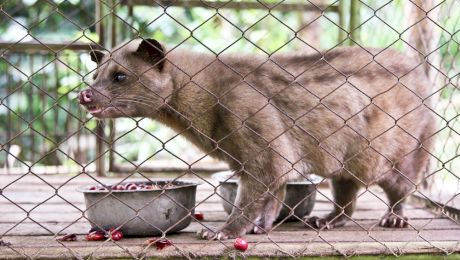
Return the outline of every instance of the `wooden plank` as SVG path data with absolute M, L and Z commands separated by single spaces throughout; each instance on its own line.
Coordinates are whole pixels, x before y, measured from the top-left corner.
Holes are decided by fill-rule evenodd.
M 241 256 L 247 257 L 254 256 L 262 257 L 287 256 L 302 256 L 339 255 L 346 256 L 368 254 L 397 254 L 422 253 L 435 253 L 454 252 L 460 250 L 459 243 L 454 241 L 412 242 L 408 243 L 392 242 L 381 243 L 375 242 L 352 243 L 348 242 L 336 243 L 315 242 L 301 243 L 279 242 L 256 242 L 249 238 L 249 249 L 242 256 L 233 249 L 232 240 L 223 242 L 196 240 L 192 234 L 190 238 L 197 242 L 192 243 L 178 240 L 173 236 L 167 237 L 173 241 L 173 246 L 160 250 L 144 245 L 145 239 L 140 238 L 134 239 L 127 239 L 117 242 L 72 242 L 60 244 L 46 237 L 12 237 L 8 238 L 12 246 L 8 248 L 0 247 L 0 254 L 10 259 L 21 258 L 25 256 L 32 256 L 49 259 L 76 258 L 111 258 L 115 257 L 120 258 L 125 257 L 133 258 L 156 257 L 191 257 L 195 258 L 206 257 L 224 257 L 222 258 Z
M 47 214 L 41 217 L 31 216 L 31 219 L 24 220 L 25 216 L 20 219 L 9 221 L 0 221 L 0 235 L 8 231 L 9 235 L 50 235 L 50 231 L 54 233 L 62 232 L 69 233 L 83 234 L 89 230 L 90 226 L 89 222 L 80 215 L 75 215 L 65 214 L 60 217 L 56 214 L 55 218 L 46 218 Z M 460 225 L 449 219 L 414 219 L 410 220 L 410 227 L 399 231 L 428 230 L 445 230 L 449 233 L 449 230 L 460 230 Z M 345 237 L 347 232 L 362 231 L 368 230 L 377 231 L 386 231 L 391 232 L 395 229 L 378 227 L 378 219 L 373 219 L 369 220 L 365 219 L 360 220 L 354 219 L 354 221 L 350 221 L 343 227 L 337 228 L 334 230 L 344 232 Z M 218 214 L 205 214 L 205 220 L 201 221 L 195 221 L 188 227 L 183 232 L 196 232 L 201 229 L 207 227 L 218 227 L 224 224 L 227 215 L 221 212 Z M 284 222 L 280 224 L 275 224 L 275 231 L 304 231 L 309 230 L 301 221 L 294 222 Z M 10 232 L 9 230 L 17 224 L 16 223 L 21 223 Z M 41 226 L 34 222 L 40 222 Z
M 70 222 L 82 217 L 84 206 L 81 204 L 81 211 L 69 205 L 60 205 L 56 208 L 55 205 L 43 205 L 29 212 L 22 211 L 17 208 L 13 211 L 5 211 L 0 216 L 0 223 L 15 223 L 22 220 L 28 216 L 35 221 L 44 222 Z M 201 212 L 205 215 L 207 219 L 214 221 L 225 221 L 228 215 L 224 212 L 219 204 L 205 204 L 202 206 L 197 207 L 196 212 Z M 367 211 L 357 211 L 351 218 L 356 221 L 369 220 L 373 220 L 378 221 L 385 212 L 385 210 L 381 210 L 377 211 L 373 210 Z M 406 214 L 411 220 L 442 219 L 446 218 L 433 215 L 433 213 L 418 209 L 407 210 Z M 315 210 L 309 215 L 316 216 L 322 216 L 328 214 L 330 210 Z M 29 222 L 33 220 L 25 220 Z
M 418 219 L 410 221 L 410 227 L 401 231 L 408 231 L 419 230 L 423 231 L 434 230 L 443 230 L 447 231 L 452 230 L 460 230 L 460 225 L 448 219 Z M 348 232 L 369 230 L 374 231 L 391 232 L 396 229 L 386 228 L 378 226 L 378 221 L 374 220 L 360 220 L 355 222 L 350 221 L 343 227 L 336 228 L 335 231 L 340 231 L 344 236 L 348 236 Z M 293 232 L 311 230 L 307 227 L 305 227 L 304 223 L 299 221 L 293 222 L 285 222 L 280 225 L 275 224 L 275 229 L 272 231 L 291 231 Z M 218 227 L 224 223 L 223 221 L 208 221 L 193 221 L 190 226 L 183 230 L 185 232 L 196 232 L 206 226 Z M 329 231 L 321 231 L 325 233 Z
M 86 208 L 83 201 L 83 195 L 77 194 L 80 199 L 78 201 L 74 200 L 76 196 L 62 196 L 68 199 L 72 206 L 59 197 L 54 197 L 43 203 L 40 203 L 51 195 L 41 196 L 30 194 L 26 196 L 16 197 L 15 201 L 19 205 L 15 205 L 5 199 L 0 199 L 0 204 L 2 208 L 3 215 L 0 215 L 0 222 L 8 219 L 11 221 L 22 219 L 29 211 L 32 218 L 36 215 L 40 219 L 52 219 L 57 221 L 64 216 L 60 215 L 55 212 L 64 212 L 68 214 L 80 215 Z M 378 219 L 386 213 L 387 209 L 383 208 L 360 208 L 359 206 L 353 216 L 354 219 Z M 203 202 L 197 201 L 196 211 L 209 212 L 215 212 L 224 211 L 219 197 L 215 196 Z M 418 219 L 423 218 L 434 218 L 436 215 L 423 209 L 417 208 L 412 208 L 408 207 L 405 214 L 410 218 Z M 333 208 L 331 203 L 317 202 L 311 215 L 317 215 L 321 216 L 326 214 Z M 29 200 L 33 202 L 24 203 Z M 33 200 L 30 199 L 32 196 Z
M 72 233 L 79 234 L 86 234 L 91 227 L 89 222 L 80 221 L 74 223 L 38 222 L 39 224 L 32 222 L 21 223 L 17 224 L 15 223 L 3 224 L 5 223 L 0 224 L 0 235 L 4 235 L 11 236 L 11 235 L 27 237 L 34 236 L 43 235 L 48 236 L 56 234 L 68 234 Z

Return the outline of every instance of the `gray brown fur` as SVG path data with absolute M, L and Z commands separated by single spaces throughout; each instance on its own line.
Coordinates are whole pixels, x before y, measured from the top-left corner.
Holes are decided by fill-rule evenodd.
M 207 153 L 227 162 L 233 170 L 240 174 L 240 183 L 235 208 L 224 227 L 217 232 L 206 230 L 201 232 L 202 237 L 223 239 L 251 232 L 261 233 L 270 230 L 283 200 L 286 181 L 314 173 L 332 179 L 336 209 L 324 218 L 305 217 L 306 224 L 315 228 L 329 228 L 343 225 L 353 212 L 356 196 L 359 188 L 375 184 L 381 186 L 389 196 L 389 212 L 382 220 L 381 225 L 395 227 L 407 225 L 401 208 L 407 195 L 416 189 L 429 160 L 429 152 L 433 149 L 434 117 L 428 108 L 432 107 L 431 88 L 421 66 L 397 51 L 358 48 L 337 48 L 326 53 L 317 55 L 285 54 L 274 55 L 270 59 L 261 56 L 232 54 L 216 56 L 175 49 L 163 55 L 153 57 L 134 55 L 139 52 L 155 54 L 156 49 L 140 50 L 140 41 L 135 41 L 112 51 L 112 55 L 100 55 L 97 76 L 93 85 L 94 104 L 112 105 L 117 108 L 100 113 L 98 117 L 149 117 L 171 127 Z M 122 71 L 129 76 L 124 84 L 114 84 L 111 80 L 114 71 Z

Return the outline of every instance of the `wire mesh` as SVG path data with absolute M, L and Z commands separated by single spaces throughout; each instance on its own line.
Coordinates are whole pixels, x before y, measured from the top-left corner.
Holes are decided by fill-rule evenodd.
M 111 0 L 103 1 L 63 0 L 11 1 L 1 2 L 0 123 L 0 256 L 21 258 L 95 258 L 171 256 L 188 258 L 254 256 L 298 257 L 309 255 L 338 255 L 344 257 L 356 255 L 432 253 L 453 254 L 459 251 L 460 181 L 458 174 L 460 141 L 459 102 L 459 2 L 454 0 L 404 1 L 351 0 L 263 1 L 207 1 Z M 193 194 L 180 195 L 180 185 L 189 180 L 201 183 Z M 245 237 L 250 243 L 246 253 L 234 250 L 234 237 Z M 112 234 L 119 229 L 127 235 L 137 229 L 140 235 L 118 241 Z M 102 242 L 87 241 L 88 229 L 102 231 Z M 64 234 L 76 234 L 76 242 L 61 239 Z M 173 243 L 166 249 L 160 250 L 167 240 Z M 212 176 L 208 173 L 230 169 Z M 171 222 L 164 226 L 159 219 Z

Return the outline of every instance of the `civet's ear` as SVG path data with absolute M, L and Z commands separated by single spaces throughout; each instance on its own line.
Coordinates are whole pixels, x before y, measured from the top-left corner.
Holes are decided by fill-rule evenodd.
M 156 66 L 161 72 L 163 68 L 165 61 L 165 51 L 163 47 L 159 42 L 154 39 L 143 39 L 140 44 L 135 53 L 137 56 L 150 63 Z
M 99 64 L 105 54 L 101 51 L 96 50 L 92 50 L 91 52 L 90 50 L 90 54 L 89 52 L 92 61 L 97 63 L 98 64 Z

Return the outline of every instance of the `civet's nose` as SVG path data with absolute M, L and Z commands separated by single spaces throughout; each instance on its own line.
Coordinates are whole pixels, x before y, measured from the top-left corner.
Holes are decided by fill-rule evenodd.
M 93 94 L 92 90 L 90 89 L 86 89 L 82 91 L 81 91 L 78 96 L 79 102 L 81 104 L 87 104 L 92 102 Z

